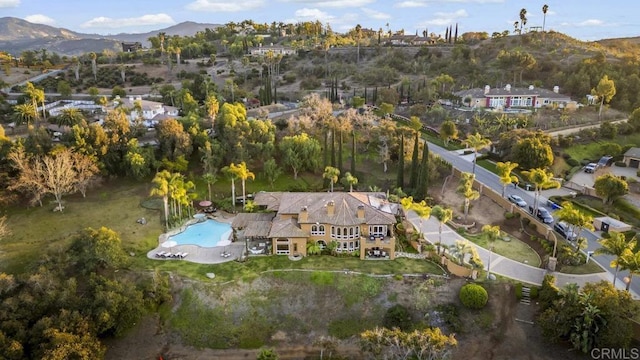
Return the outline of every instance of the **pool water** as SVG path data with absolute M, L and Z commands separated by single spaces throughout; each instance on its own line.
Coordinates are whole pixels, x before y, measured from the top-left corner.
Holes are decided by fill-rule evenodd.
M 231 236 L 232 230 L 230 224 L 224 223 L 209 219 L 205 221 L 190 225 L 182 232 L 172 236 L 168 239 L 175 241 L 179 245 L 196 245 L 202 247 L 215 247 L 220 240 L 227 240 Z

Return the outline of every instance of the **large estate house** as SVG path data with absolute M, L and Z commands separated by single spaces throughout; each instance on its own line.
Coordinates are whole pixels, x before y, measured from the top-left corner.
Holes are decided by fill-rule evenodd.
M 294 55 L 296 52 L 296 50 L 290 47 L 279 45 L 269 44 L 271 45 L 264 45 L 260 44 L 258 47 L 254 47 L 249 49 L 250 55 L 263 56 L 270 52 L 275 55 L 284 55 L 282 56 L 290 55 Z
M 477 88 L 459 91 L 454 94 L 462 99 L 463 103 L 473 108 L 491 108 L 501 110 L 512 108 L 531 108 L 554 107 L 571 109 L 577 107 L 577 102 L 572 100 L 569 96 L 560 94 L 558 85 L 554 87 L 553 91 L 541 88 L 536 88 L 532 85 L 527 88 L 517 88 L 508 84 L 503 88 L 491 88 L 488 84 L 483 88 Z
M 314 243 L 322 249 L 327 247 L 333 241 L 337 253 L 350 253 L 363 259 L 372 258 L 395 259 L 395 245 L 394 226 L 399 208 L 398 204 L 389 202 L 384 193 L 370 192 L 329 192 L 307 193 L 279 192 L 262 192 L 255 195 L 254 204 L 263 209 L 275 213 L 268 224 L 263 216 L 256 217 L 255 222 L 247 221 L 240 225 L 235 223 L 234 228 L 241 226 L 252 233 L 246 233 L 245 236 L 257 236 L 268 242 L 271 253 L 277 255 L 307 255 L 307 244 Z M 253 228 L 261 231 L 249 231 Z
M 122 106 L 131 110 L 128 116 L 130 121 L 135 122 L 138 118 L 142 118 L 146 126 L 152 127 L 158 124 L 159 122 L 168 118 L 176 118 L 179 114 L 178 108 L 165 105 L 162 103 L 148 100 L 144 100 L 139 96 L 135 97 L 130 95 L 129 97 L 123 98 L 116 97 L 113 103 L 113 107 Z M 136 102 L 139 102 L 143 114 L 138 114 L 138 110 L 136 110 Z

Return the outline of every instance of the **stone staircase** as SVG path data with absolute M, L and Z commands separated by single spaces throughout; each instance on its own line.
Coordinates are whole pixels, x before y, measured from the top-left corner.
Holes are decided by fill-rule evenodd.
M 529 305 L 531 304 L 530 291 L 531 289 L 528 287 L 523 286 L 522 289 L 522 297 L 520 301 L 520 303 L 525 305 Z

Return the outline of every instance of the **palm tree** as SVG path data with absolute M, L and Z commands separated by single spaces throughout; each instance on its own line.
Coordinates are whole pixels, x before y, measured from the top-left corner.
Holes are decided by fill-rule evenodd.
M 241 180 L 243 200 L 243 204 L 246 204 L 247 200 L 246 197 L 245 184 L 247 179 L 255 180 L 255 175 L 253 172 L 249 171 L 247 167 L 245 162 L 244 161 L 242 162 L 236 166 L 236 170 L 235 170 L 237 175 Z
M 413 197 L 409 196 L 410 197 L 405 197 L 400 200 L 400 204 L 405 211 L 414 211 L 418 215 L 419 219 L 419 227 L 418 229 L 420 245 L 420 251 L 421 249 L 421 244 L 423 239 L 422 232 L 422 227 L 423 219 L 431 217 L 432 208 L 428 206 L 424 200 L 418 203 L 413 202 Z
M 354 176 L 349 172 L 346 172 L 344 177 L 344 181 L 348 186 L 349 184 L 349 192 L 353 192 L 353 186 L 358 184 L 358 178 Z
M 45 100 L 45 94 L 43 89 L 36 88 L 32 82 L 27 82 L 26 87 L 24 91 L 26 95 L 30 98 L 34 108 L 37 110 L 38 104 L 40 102 L 42 109 L 43 119 L 46 119 Z M 39 116 L 36 111 L 36 121 Z
M 207 184 L 208 190 L 208 200 L 211 201 L 212 197 L 212 196 L 211 186 L 217 181 L 217 177 L 215 174 L 211 173 L 206 173 L 202 175 L 203 179 Z
M 464 208 L 465 222 L 467 221 L 467 217 L 470 204 L 470 201 L 476 200 L 480 197 L 480 193 L 477 190 L 473 189 L 473 185 L 475 177 L 475 175 L 471 173 L 463 172 L 460 180 L 460 184 L 457 190 L 464 198 Z
M 548 11 L 549 6 L 546 4 L 544 4 L 542 8 L 543 16 L 543 24 L 542 28 L 543 34 L 545 30 L 546 16 L 546 15 Z
M 334 183 L 338 181 L 340 173 L 340 170 L 334 167 L 330 166 L 326 166 L 324 170 L 323 177 L 325 179 L 329 180 L 330 182 L 330 191 L 333 192 L 334 188 Z
M 97 56 L 95 52 L 91 52 L 89 55 L 91 60 L 92 67 L 92 71 L 94 76 L 94 81 L 97 81 L 97 63 L 96 65 Z
M 494 226 L 487 224 L 482 227 L 482 233 L 486 235 L 488 240 L 490 244 L 489 258 L 487 270 L 487 278 L 491 277 L 490 276 L 491 257 L 495 241 L 500 237 L 501 231 L 499 226 Z
M 482 136 L 481 134 L 478 133 L 474 134 L 468 135 L 466 139 L 462 141 L 462 144 L 470 148 L 474 149 L 474 155 L 473 168 L 472 173 L 475 174 L 475 170 L 477 157 L 477 152 L 491 145 L 491 140 Z
M 360 40 L 362 36 L 362 26 L 359 24 L 357 24 L 355 28 L 355 32 L 357 44 L 357 63 L 359 63 L 360 49 Z
M 524 26 L 525 26 L 527 22 L 526 13 L 527 15 L 527 10 L 524 8 L 523 7 L 520 11 L 519 15 L 520 19 L 520 34 L 522 34 L 523 25 Z
M 554 188 L 558 188 L 562 185 L 559 182 L 553 179 L 553 174 L 544 169 L 536 168 L 538 169 L 532 169 L 528 171 L 524 171 L 523 174 L 527 177 L 529 181 L 535 185 L 535 191 L 534 204 L 533 208 L 534 214 L 537 210 L 539 205 L 539 199 L 542 189 Z
M 25 123 L 29 126 L 31 121 L 37 117 L 37 113 L 36 109 L 33 105 L 28 103 L 20 104 L 14 106 L 14 113 L 19 123 Z
M 440 249 L 442 242 L 442 231 L 443 225 L 450 221 L 453 217 L 453 209 L 445 208 L 439 205 L 437 205 L 432 208 L 432 215 L 438 219 L 439 223 L 439 239 L 437 243 L 436 242 L 438 256 L 440 254 Z
M 621 265 L 621 258 L 624 254 L 626 250 L 630 250 L 636 247 L 636 240 L 635 238 L 630 241 L 627 241 L 623 233 L 615 232 L 610 232 L 610 237 L 599 240 L 599 242 L 602 247 L 596 250 L 595 254 L 599 255 L 602 254 L 614 256 L 616 258 L 610 262 L 610 267 L 615 269 L 613 284 L 615 288 L 618 273 Z
M 518 179 L 516 175 L 512 175 L 513 170 L 518 167 L 518 163 L 504 162 L 497 162 L 496 165 L 497 171 L 499 178 L 501 184 L 503 185 L 502 190 L 502 197 L 504 197 L 506 188 L 509 184 L 513 183 L 517 183 Z
M 222 171 L 227 174 L 230 180 L 231 180 L 232 198 L 232 205 L 235 212 L 235 205 L 236 201 L 235 192 L 235 182 L 238 178 L 237 166 L 233 163 L 232 163 L 228 166 L 222 167 Z
M 468 254 L 473 253 L 473 248 L 468 241 L 464 240 L 464 241 L 457 240 L 453 246 L 449 248 L 451 256 L 457 261 L 459 265 L 464 265 L 464 257 Z
M 77 108 L 66 108 L 62 110 L 61 114 L 57 116 L 57 124 L 60 126 L 67 126 L 72 127 L 72 126 L 80 123 L 84 118 L 81 110 Z
M 626 285 L 625 291 L 629 291 L 630 285 L 634 274 L 640 274 L 640 251 L 635 251 L 635 252 L 630 249 L 626 249 L 622 255 L 619 259 L 620 267 L 623 270 L 629 270 L 628 282 L 627 280 Z
M 168 207 L 169 185 L 168 180 L 172 175 L 166 170 L 157 173 L 152 181 L 155 187 L 151 191 L 150 196 L 158 196 L 162 197 L 163 201 L 164 214 L 165 222 L 165 228 L 168 229 L 169 225 L 168 226 L 169 211 Z

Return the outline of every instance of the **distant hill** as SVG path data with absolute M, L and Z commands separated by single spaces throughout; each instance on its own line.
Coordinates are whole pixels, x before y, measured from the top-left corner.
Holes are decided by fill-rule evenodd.
M 149 46 L 148 38 L 156 35 L 160 32 L 164 32 L 169 35 L 191 36 L 208 28 L 214 29 L 222 25 L 198 23 L 188 21 L 165 28 L 145 33 L 130 34 L 124 33 L 113 35 L 86 34 L 47 25 L 32 23 L 22 19 L 11 17 L 1 17 L 0 22 L 0 49 L 7 51 L 17 56 L 24 50 L 39 50 L 44 49 L 64 55 L 77 55 L 88 52 L 100 52 L 105 49 L 110 49 L 116 51 L 121 51 L 120 42 L 140 42 L 145 46 Z

